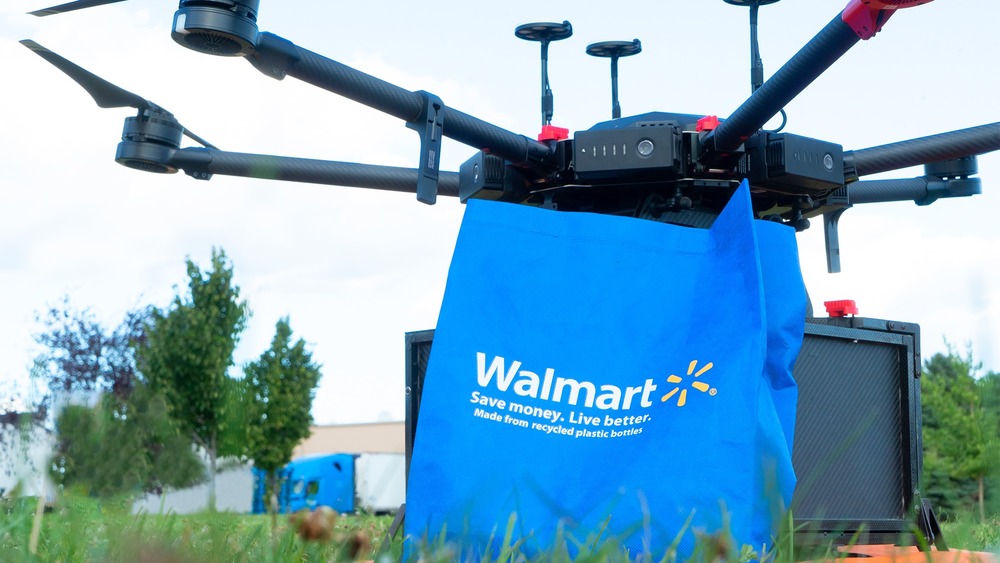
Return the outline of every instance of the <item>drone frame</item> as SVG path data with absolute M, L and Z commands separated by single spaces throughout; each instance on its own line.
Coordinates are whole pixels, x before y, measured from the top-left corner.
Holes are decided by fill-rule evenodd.
M 697 226 L 683 215 L 695 205 L 710 217 L 743 176 L 756 185 L 755 209 L 760 217 L 780 220 L 799 230 L 807 228 L 811 217 L 823 216 L 829 272 L 840 271 L 837 223 L 844 210 L 861 203 L 911 200 L 923 206 L 941 198 L 981 194 L 974 156 L 1000 149 L 1000 122 L 870 148 L 843 151 L 840 145 L 761 128 L 859 41 L 872 38 L 898 9 L 920 5 L 932 0 L 853 0 L 765 82 L 755 83 L 750 97 L 725 119 L 669 114 L 615 118 L 569 138 L 567 132 L 547 125 L 552 113 L 543 59 L 543 134 L 536 140 L 512 132 L 445 105 L 436 95 L 422 91 L 412 92 L 301 47 L 284 38 L 257 29 L 256 18 L 259 0 L 180 0 L 171 35 L 181 45 L 207 54 L 244 57 L 264 75 L 280 80 L 290 76 L 401 119 L 420 136 L 419 166 L 415 169 L 220 151 L 180 126 L 169 112 L 118 88 L 140 115 L 128 118 L 116 159 L 122 165 L 147 171 L 172 172 L 182 169 L 197 180 L 218 174 L 359 187 L 416 193 L 418 201 L 433 205 L 438 195 L 497 199 L 570 210 L 621 212 L 594 203 L 605 197 L 615 206 L 623 196 L 640 217 Z M 617 148 L 609 139 L 634 140 L 639 154 L 621 168 L 612 167 L 587 176 L 584 158 L 573 144 Z M 114 90 L 113 86 L 27 39 L 23 42 L 87 89 Z M 458 173 L 440 171 L 442 136 L 480 150 Z M 651 166 L 643 147 L 652 151 L 656 144 L 635 127 L 663 126 L 673 131 L 655 139 L 662 145 L 672 145 L 667 165 Z M 927 164 L 926 175 L 914 179 L 859 181 L 863 176 Z M 122 0 L 80 0 L 31 13 L 49 15 Z M 808 165 L 795 168 L 789 156 L 793 150 L 808 155 Z M 572 32 L 569 22 L 549 26 L 562 32 L 546 39 L 557 40 Z M 180 148 L 181 133 L 190 137 L 206 148 Z M 724 0 L 753 8 L 777 0 Z M 655 213 L 642 215 L 654 198 L 660 203 Z

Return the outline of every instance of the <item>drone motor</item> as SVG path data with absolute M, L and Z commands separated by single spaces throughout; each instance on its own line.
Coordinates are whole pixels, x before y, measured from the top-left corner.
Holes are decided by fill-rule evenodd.
M 130 168 L 153 173 L 175 173 L 179 170 L 169 162 L 171 157 L 179 147 L 185 130 L 169 112 L 145 110 L 136 116 L 126 118 L 122 135 L 122 140 L 117 149 L 116 162 Z
M 171 36 L 176 42 L 185 47 L 201 53 L 222 56 L 246 56 L 255 50 L 258 38 L 257 15 L 259 0 L 182 0 L 175 14 Z

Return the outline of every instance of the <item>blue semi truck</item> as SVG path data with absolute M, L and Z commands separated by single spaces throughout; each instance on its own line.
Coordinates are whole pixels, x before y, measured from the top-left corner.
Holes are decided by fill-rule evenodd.
M 387 513 L 398 509 L 405 499 L 405 462 L 402 454 L 359 454 L 338 453 L 306 456 L 295 459 L 279 471 L 279 479 L 282 484 L 277 497 L 279 513 L 291 513 L 303 509 L 312 510 L 319 506 L 327 506 L 340 513 L 351 513 L 360 510 L 376 513 Z M 253 472 L 254 482 L 254 493 L 252 503 L 252 513 L 259 514 L 267 512 L 266 483 L 266 473 L 255 468 Z

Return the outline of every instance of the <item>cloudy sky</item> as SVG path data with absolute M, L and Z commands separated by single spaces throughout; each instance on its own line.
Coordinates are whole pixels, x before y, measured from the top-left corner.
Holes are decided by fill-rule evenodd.
M 35 353 L 33 315 L 65 297 L 112 326 L 131 308 L 149 303 L 164 306 L 185 282 L 185 257 L 207 266 L 212 247 L 225 248 L 253 315 L 236 357 L 241 365 L 268 347 L 277 319 L 288 314 L 295 334 L 306 339 L 325 371 L 313 410 L 319 424 L 403 419 L 404 333 L 434 327 L 463 206 L 448 198 L 429 208 L 407 194 L 224 177 L 199 182 L 182 174 L 162 176 L 125 169 L 113 161 L 123 121 L 134 110 L 100 110 L 83 90 L 16 41 L 29 37 L 105 78 L 172 111 L 184 125 L 224 150 L 413 167 L 417 159 L 417 137 L 398 120 L 292 79 L 272 81 L 241 60 L 205 56 L 183 49 L 168 36 L 176 2 L 136 0 L 54 17 L 36 18 L 23 13 L 49 5 L 39 0 L 7 0 L 0 5 L 0 57 L 4 73 L 0 111 L 0 202 L 0 382 L 23 382 Z M 583 53 L 590 42 L 641 39 L 644 53 L 621 62 L 621 102 L 625 115 L 651 111 L 727 115 L 749 95 L 747 10 L 717 0 L 620 3 L 510 1 L 472 9 L 468 1 L 352 3 L 307 0 L 261 1 L 259 28 L 406 88 L 434 92 L 448 105 L 529 137 L 538 133 L 538 46 L 514 38 L 514 27 L 531 21 L 572 21 L 576 35 L 550 47 L 550 69 L 557 125 L 580 131 L 610 117 L 608 63 Z M 942 201 L 923 209 L 909 203 L 860 206 L 847 212 L 841 222 L 843 273 L 826 274 L 820 223 L 799 237 L 804 274 L 815 304 L 834 299 L 856 299 L 863 315 L 920 323 L 924 356 L 945 349 L 945 339 L 962 348 L 969 342 L 986 369 L 1000 369 L 1000 156 L 980 158 L 983 196 Z M 1000 3 L 948 0 L 898 12 L 878 37 L 857 46 L 788 106 L 788 131 L 860 148 L 999 120 L 997 57 L 1000 47 L 991 23 L 1000 19 Z M 766 73 L 772 73 L 843 8 L 845 0 L 787 0 L 761 9 L 760 38 Z M 442 168 L 456 170 L 475 150 L 446 140 Z M 916 168 L 893 174 L 896 178 L 922 175 Z

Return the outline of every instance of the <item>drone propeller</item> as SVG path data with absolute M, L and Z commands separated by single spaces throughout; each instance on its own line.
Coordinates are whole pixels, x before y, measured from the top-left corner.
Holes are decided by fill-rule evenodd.
M 59 14 L 113 3 L 121 2 L 125 0 L 77 0 L 75 1 L 30 12 L 28 14 L 40 17 Z
M 196 179 L 208 180 L 215 174 L 350 186 L 412 193 L 419 190 L 420 170 L 413 169 L 273 156 L 223 152 L 179 124 L 169 112 L 144 98 L 114 85 L 31 40 L 22 40 L 21 43 L 65 73 L 84 88 L 101 108 L 132 107 L 139 110 L 139 116 L 127 118 L 122 139 L 115 160 L 124 166 L 149 172 L 174 173 L 181 169 Z M 458 173 L 441 171 L 438 185 L 440 195 L 458 196 Z M 179 148 L 181 133 L 201 144 L 206 148 Z
M 99 107 L 104 108 L 130 107 L 138 109 L 140 113 L 150 112 L 168 116 L 173 119 L 172 114 L 166 110 L 140 96 L 123 89 L 92 73 L 39 44 L 35 41 L 26 39 L 19 42 L 34 52 L 60 70 L 75 81 L 91 95 Z M 206 147 L 211 148 L 215 147 L 179 124 L 184 135 Z
M 26 39 L 19 42 L 30 49 L 74 80 L 92 96 L 99 107 L 104 108 L 131 107 L 142 110 L 153 108 L 152 104 L 143 98 L 119 87 L 86 70 L 34 41 Z

